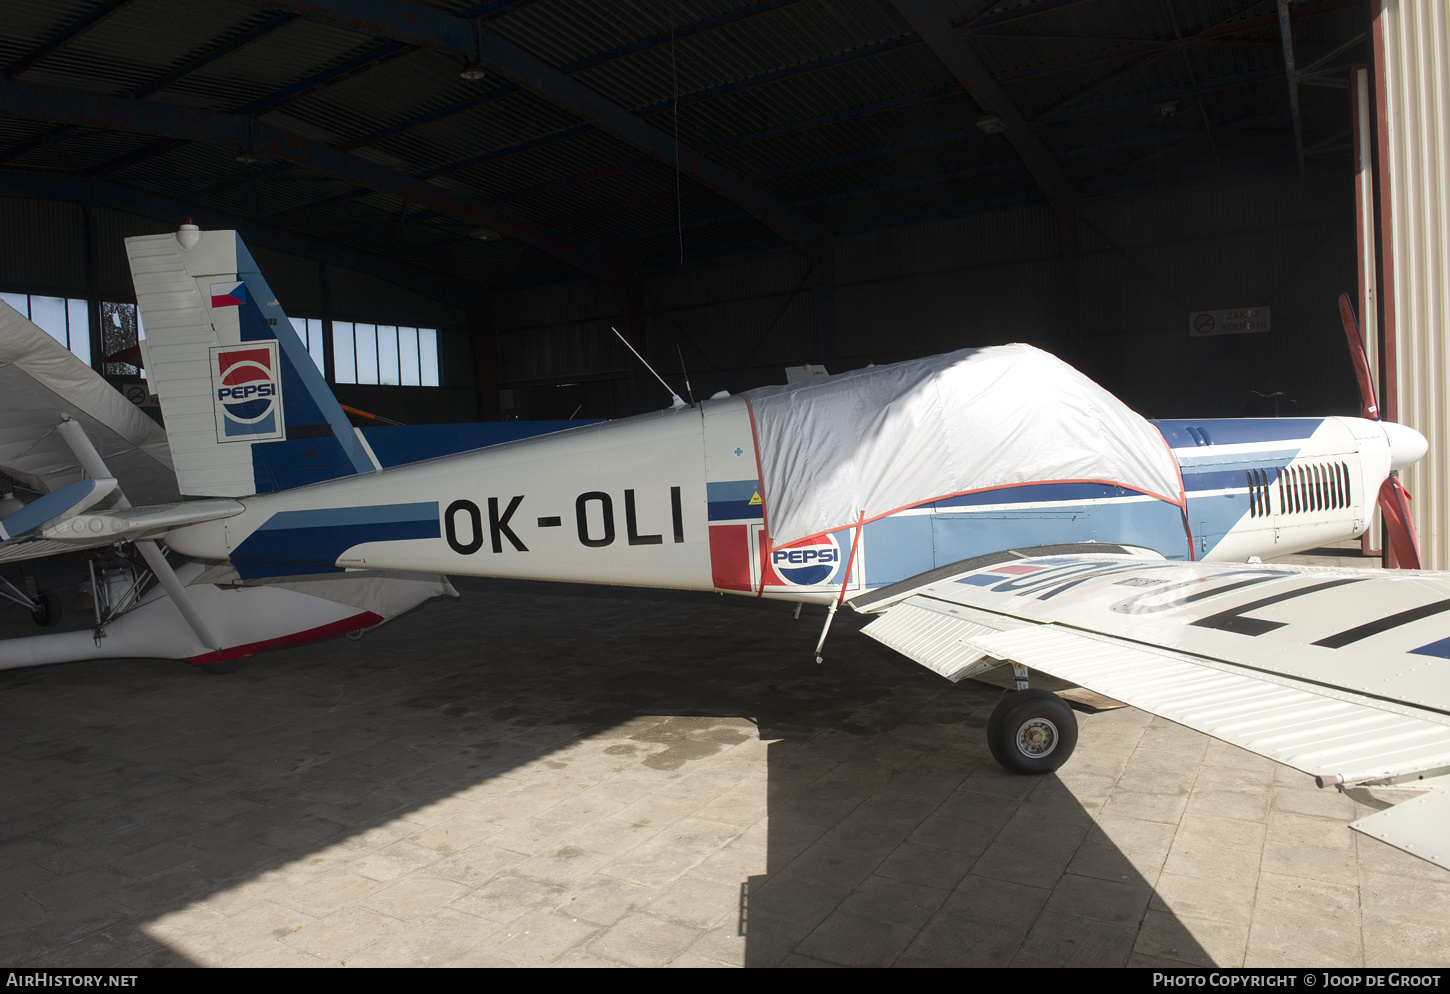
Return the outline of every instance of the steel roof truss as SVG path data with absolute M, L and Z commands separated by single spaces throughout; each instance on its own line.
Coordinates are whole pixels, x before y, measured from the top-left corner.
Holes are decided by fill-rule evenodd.
M 626 280 L 635 267 L 634 261 L 572 238 L 530 220 L 506 214 L 426 182 L 247 117 L 52 88 L 39 88 L 11 80 L 0 82 L 0 101 L 10 114 L 56 123 L 223 143 L 289 162 L 480 225 L 540 248 L 586 272 L 614 281 Z

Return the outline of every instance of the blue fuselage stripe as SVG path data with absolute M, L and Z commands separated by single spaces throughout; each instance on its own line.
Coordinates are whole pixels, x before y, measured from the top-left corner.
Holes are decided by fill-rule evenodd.
M 233 551 L 231 558 L 243 578 L 339 570 L 335 563 L 349 548 L 366 543 L 440 538 L 441 534 L 437 502 L 418 503 L 278 512 L 271 517 Z M 265 564 L 283 564 L 284 569 L 268 568 Z

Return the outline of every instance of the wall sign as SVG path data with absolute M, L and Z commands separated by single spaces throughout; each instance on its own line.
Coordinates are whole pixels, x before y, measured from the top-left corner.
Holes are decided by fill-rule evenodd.
M 1263 333 L 1271 331 L 1269 306 L 1192 312 L 1188 316 L 1189 336 L 1193 338 L 1217 335 Z

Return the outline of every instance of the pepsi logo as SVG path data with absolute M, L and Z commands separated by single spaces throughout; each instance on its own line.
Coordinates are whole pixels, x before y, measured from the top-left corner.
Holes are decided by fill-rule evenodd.
M 223 440 L 228 438 L 256 440 L 281 435 L 282 423 L 280 407 L 282 397 L 277 353 L 275 343 L 213 349 L 213 371 L 216 407 Z
M 812 586 L 831 582 L 840 568 L 842 557 L 840 548 L 833 536 L 828 536 L 814 542 L 771 551 L 771 564 L 777 575 L 789 585 L 798 586 Z

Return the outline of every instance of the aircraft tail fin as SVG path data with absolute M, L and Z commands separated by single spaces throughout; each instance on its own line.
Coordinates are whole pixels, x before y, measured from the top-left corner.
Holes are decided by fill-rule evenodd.
M 238 234 L 228 230 L 203 231 L 185 223 L 177 233 L 127 238 L 126 246 L 146 338 L 141 342 L 146 374 L 160 398 L 180 490 L 185 495 L 235 497 L 275 491 L 375 470 L 377 465 L 344 413 Z

